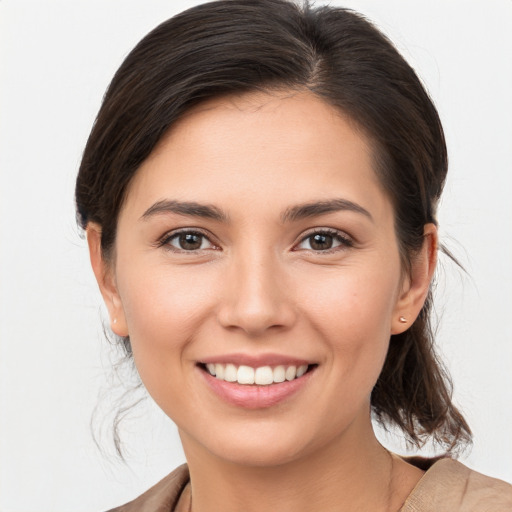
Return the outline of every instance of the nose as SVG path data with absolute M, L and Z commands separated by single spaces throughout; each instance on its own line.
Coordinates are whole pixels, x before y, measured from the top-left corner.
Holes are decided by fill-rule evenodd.
M 251 337 L 260 337 L 267 334 L 269 330 L 285 330 L 291 327 L 296 319 L 296 312 L 293 306 L 293 292 L 282 263 L 269 252 L 259 252 L 232 259 L 228 271 L 224 274 L 222 287 L 224 291 L 218 314 L 219 323 L 224 327 L 233 330 L 239 330 Z

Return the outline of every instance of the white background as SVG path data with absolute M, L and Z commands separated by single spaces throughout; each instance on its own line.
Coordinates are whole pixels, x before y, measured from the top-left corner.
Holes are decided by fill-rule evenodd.
M 126 440 L 131 449 L 127 467 L 100 454 L 91 440 L 89 421 L 100 389 L 108 385 L 109 357 L 101 329 L 100 297 L 89 268 L 85 243 L 75 227 L 73 197 L 74 182 L 84 144 L 108 82 L 125 55 L 143 35 L 160 22 L 198 1 L 142 0 L 0 0 L 0 174 L 0 512 L 87 512 L 104 510 L 133 498 L 184 460 L 173 425 L 149 402 L 127 426 Z M 467 278 L 445 259 L 439 281 L 438 312 L 441 317 L 438 340 L 454 378 L 456 402 L 461 406 L 476 434 L 473 452 L 463 459 L 471 468 L 512 482 L 512 70 L 512 0 L 460 1 L 353 0 L 342 3 L 369 15 L 393 40 L 422 77 L 438 107 L 447 135 L 451 166 L 440 216 L 442 237 L 470 272 Z

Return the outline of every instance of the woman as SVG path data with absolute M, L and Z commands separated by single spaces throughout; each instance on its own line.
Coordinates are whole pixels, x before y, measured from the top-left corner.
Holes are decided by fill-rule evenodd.
M 413 71 L 393 47 L 369 22 L 344 9 L 300 7 L 282 0 L 237 0 L 204 4 L 176 16 L 147 35 L 128 56 L 112 81 L 87 144 L 77 181 L 76 196 L 79 221 L 87 233 L 92 265 L 110 316 L 112 332 L 121 337 L 149 394 L 177 425 L 188 462 L 123 510 L 370 510 L 374 511 L 505 510 L 512 505 L 511 486 L 475 473 L 454 460 L 404 460 L 379 445 L 372 428 L 371 413 L 384 425 L 400 427 L 408 441 L 418 446 L 431 437 L 450 454 L 471 440 L 469 426 L 451 402 L 448 384 L 433 351 L 429 319 L 432 280 L 438 247 L 436 209 L 447 172 L 446 148 L 438 114 Z

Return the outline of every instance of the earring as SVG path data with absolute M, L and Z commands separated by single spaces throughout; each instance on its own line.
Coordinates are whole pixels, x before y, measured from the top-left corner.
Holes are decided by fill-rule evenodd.
M 113 323 L 114 324 L 118 323 L 117 322 L 117 318 L 114 318 Z
M 407 319 L 404 316 L 400 316 L 399 319 L 400 322 L 403 323 L 407 323 Z

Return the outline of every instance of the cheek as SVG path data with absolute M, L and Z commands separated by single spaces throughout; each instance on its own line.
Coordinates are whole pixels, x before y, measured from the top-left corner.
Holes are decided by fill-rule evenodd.
M 172 375 L 180 375 L 184 365 L 190 365 L 192 358 L 187 357 L 188 349 L 204 322 L 205 317 L 209 317 L 213 304 L 214 292 L 206 273 L 175 270 L 171 271 L 163 266 L 145 267 L 141 270 L 133 265 L 127 267 L 127 273 L 121 268 L 118 274 L 119 289 L 124 311 L 136 366 L 143 382 L 157 402 L 161 390 L 169 389 L 172 384 Z
M 128 268 L 128 272 L 122 273 L 121 278 L 120 294 L 125 313 L 130 336 L 142 337 L 151 343 L 158 343 L 163 337 L 166 345 L 187 337 L 188 332 L 204 314 L 213 296 L 207 272 L 192 271 L 184 267 L 182 271 L 159 265 L 152 269 L 146 266 L 138 271 L 136 267 L 132 266 Z
M 177 420 L 186 418 L 190 412 L 190 403 L 199 400 L 192 378 L 195 362 L 190 355 L 205 319 L 209 314 L 213 294 L 209 292 L 210 287 L 205 276 L 197 272 L 170 270 L 162 265 L 153 267 L 147 266 L 139 272 L 134 266 L 128 267 L 131 275 L 123 275 L 121 294 L 136 368 L 142 381 L 150 396 L 171 419 Z M 192 417 L 187 421 L 197 421 Z
M 342 332 L 358 333 L 362 334 L 380 330 L 388 336 L 390 333 L 391 321 L 398 294 L 399 272 L 393 268 L 382 268 L 372 272 L 372 267 L 368 266 L 334 269 L 329 276 L 323 271 L 309 272 L 301 287 L 301 306 L 305 315 L 309 316 L 317 322 L 319 328 L 338 329 Z
M 335 372 L 344 380 L 344 386 L 350 386 L 350 392 L 363 389 L 371 390 L 382 368 L 386 355 L 390 337 L 391 323 L 398 292 L 399 272 L 394 268 L 384 268 L 378 272 L 369 272 L 370 265 L 359 270 L 355 268 L 338 270 L 330 279 L 322 279 L 318 276 L 311 275 L 305 285 L 301 307 L 304 317 L 308 318 L 314 331 L 326 348 L 326 352 Z

